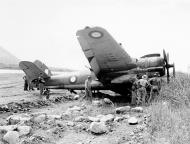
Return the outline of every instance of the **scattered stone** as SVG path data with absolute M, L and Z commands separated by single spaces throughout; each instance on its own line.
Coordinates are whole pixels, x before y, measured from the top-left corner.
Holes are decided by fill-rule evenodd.
M 101 106 L 102 104 L 103 103 L 99 100 L 93 100 L 92 103 L 93 106 Z
M 75 100 L 77 100 L 81 97 L 79 95 L 75 95 L 73 98 Z
M 117 116 L 114 118 L 114 122 L 118 122 L 123 120 L 125 118 L 123 117 Z
M 59 119 L 61 119 L 61 115 L 47 115 L 47 118 L 50 119 L 54 120 Z
M 131 108 L 130 106 L 122 106 L 124 107 L 120 107 L 116 108 L 116 113 L 119 114 L 129 112 Z
M 94 133 L 97 134 L 102 134 L 108 131 L 108 129 L 104 123 L 100 122 L 92 122 L 90 125 L 90 126 L 89 130 Z
M 19 133 L 19 136 L 28 135 L 31 131 L 31 127 L 29 126 L 18 126 L 17 129 Z
M 33 121 L 37 123 L 40 123 L 46 120 L 47 116 L 46 114 L 41 114 L 41 115 L 34 117 Z
M 138 124 L 138 121 L 136 117 L 131 117 L 128 119 L 128 123 L 131 125 L 135 125 Z
M 69 126 L 73 127 L 75 125 L 74 122 L 70 121 L 68 121 L 67 124 L 67 126 Z
M 106 123 L 114 120 L 114 115 L 113 114 L 110 114 L 106 115 L 100 119 L 100 121 Z
M 6 132 L 15 130 L 17 127 L 16 125 L 7 125 L 3 126 L 0 126 L 0 133 L 6 133 Z
M 19 133 L 16 131 L 9 131 L 4 135 L 3 140 L 4 140 L 10 144 L 17 144 L 19 141 Z
M 99 122 L 100 120 L 100 118 L 96 117 L 94 117 L 88 116 L 89 121 L 94 122 Z
M 74 121 L 77 122 L 84 122 L 85 121 L 86 122 L 90 120 L 86 117 L 82 116 L 77 116 L 79 117 L 76 117 Z
M 31 120 L 31 116 L 27 114 L 21 114 L 17 115 L 12 115 L 10 116 L 6 119 L 9 125 L 13 125 L 18 123 L 22 123 L 29 122 Z
M 133 112 L 136 112 L 143 113 L 143 108 L 141 107 L 134 107 L 136 108 L 131 108 L 132 113 Z

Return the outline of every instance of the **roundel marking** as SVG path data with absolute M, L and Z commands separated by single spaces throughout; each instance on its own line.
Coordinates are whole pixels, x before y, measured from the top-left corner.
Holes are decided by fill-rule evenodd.
M 90 37 L 93 38 L 97 39 L 102 37 L 103 35 L 103 33 L 99 31 L 91 31 L 89 34 Z
M 77 81 L 77 77 L 75 76 L 71 76 L 69 80 L 70 80 L 70 83 L 75 83 Z
M 45 73 L 48 75 L 49 74 L 49 70 L 47 69 L 45 69 Z

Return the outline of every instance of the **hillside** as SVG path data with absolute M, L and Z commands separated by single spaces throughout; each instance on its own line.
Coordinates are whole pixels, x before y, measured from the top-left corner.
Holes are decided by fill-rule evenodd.
M 15 56 L 6 50 L 4 48 L 0 47 L 0 68 L 9 68 L 13 69 L 11 68 L 18 69 L 18 67 L 19 59 Z

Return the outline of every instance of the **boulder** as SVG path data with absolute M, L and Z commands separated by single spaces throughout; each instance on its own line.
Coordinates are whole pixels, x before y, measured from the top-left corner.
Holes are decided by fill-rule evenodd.
M 122 106 L 124 107 L 120 107 L 116 108 L 116 113 L 118 114 L 122 113 L 120 114 L 124 113 L 129 112 L 131 108 L 130 106 Z
M 109 115 L 104 115 L 101 119 L 100 117 L 100 121 L 106 123 L 114 120 L 114 115 L 112 114 L 107 114 Z
M 85 121 L 86 122 L 90 120 L 86 117 L 84 116 L 79 116 L 77 117 L 76 117 L 74 121 L 77 122 L 84 122 Z
M 34 117 L 33 121 L 37 123 L 40 123 L 46 120 L 47 119 L 47 115 L 45 114 L 41 114 L 39 115 L 35 117 Z
M 81 97 L 79 95 L 75 95 L 73 98 L 75 100 L 77 100 Z
M 126 119 L 123 117 L 117 116 L 114 118 L 114 122 L 118 122 L 124 120 L 122 119 Z
M 13 125 L 19 123 L 23 123 L 27 122 L 31 120 L 31 116 L 27 114 L 21 114 L 17 115 L 12 115 L 10 116 L 6 119 L 9 125 Z
M 93 100 L 92 103 L 93 106 L 101 106 L 102 104 L 103 103 L 99 100 Z
M 47 115 L 47 118 L 53 120 L 61 119 L 61 115 Z
M 92 122 L 99 122 L 100 120 L 100 118 L 96 117 L 94 117 L 88 116 L 89 121 Z
M 17 127 L 16 125 L 6 125 L 4 126 L 0 126 L 0 133 L 7 133 L 8 131 L 12 131 L 18 128 Z
M 131 108 L 132 113 L 133 112 L 137 112 L 142 113 L 143 112 L 143 108 L 141 107 L 133 107 L 135 108 Z
M 19 133 L 16 131 L 9 131 L 4 135 L 3 140 L 7 142 L 9 143 L 7 144 L 18 144 L 19 140 Z
M 135 117 L 131 117 L 128 119 L 128 123 L 131 125 L 135 125 L 138 124 L 138 119 Z
M 19 133 L 19 137 L 20 136 L 28 135 L 31 131 L 31 127 L 29 126 L 18 126 L 17 129 Z
M 99 122 L 92 122 L 90 125 L 90 126 L 89 130 L 93 133 L 98 134 L 102 134 L 106 132 L 108 132 L 108 128 L 106 127 L 105 123 Z
M 67 124 L 67 126 L 69 126 L 73 127 L 75 125 L 74 122 L 70 121 L 68 121 Z

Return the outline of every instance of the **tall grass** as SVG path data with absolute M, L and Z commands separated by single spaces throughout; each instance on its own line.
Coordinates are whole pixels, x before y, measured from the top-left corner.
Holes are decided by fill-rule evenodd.
M 169 84 L 164 83 L 161 90 L 160 95 L 156 100 L 150 107 L 151 120 L 149 130 L 149 143 L 153 144 L 156 143 L 167 143 L 165 142 L 172 144 L 190 144 L 190 77 L 186 74 L 181 73 L 177 73 L 176 78 L 171 80 Z

